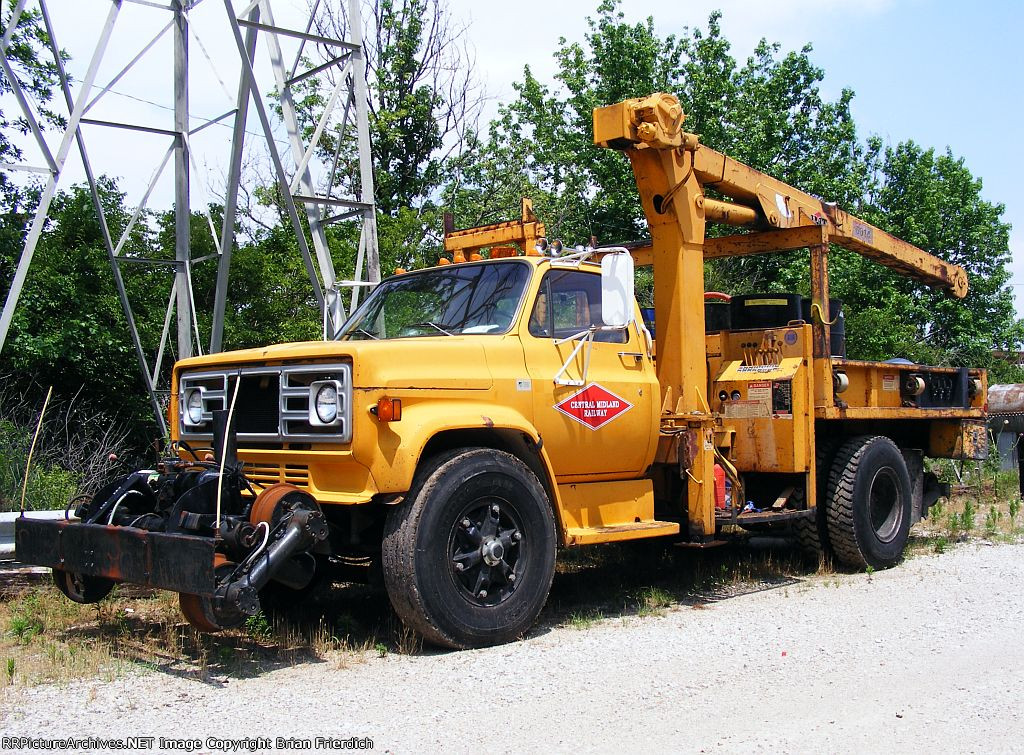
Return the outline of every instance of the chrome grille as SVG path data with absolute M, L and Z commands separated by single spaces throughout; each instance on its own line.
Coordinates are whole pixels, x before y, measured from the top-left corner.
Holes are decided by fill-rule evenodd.
M 301 441 L 346 443 L 351 441 L 352 401 L 351 364 L 335 364 L 211 371 L 182 374 L 179 385 L 179 436 L 186 440 L 212 440 L 212 411 L 227 408 L 234 393 L 236 380 L 240 380 L 235 410 L 234 424 L 238 441 Z M 324 426 L 310 420 L 311 393 L 318 381 L 334 381 L 338 389 L 338 419 L 335 424 Z M 195 389 L 201 390 L 202 419 L 197 425 L 187 422 L 187 396 Z

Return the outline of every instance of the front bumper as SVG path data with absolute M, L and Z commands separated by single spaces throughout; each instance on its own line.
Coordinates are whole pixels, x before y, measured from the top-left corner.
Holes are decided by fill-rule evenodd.
M 16 559 L 20 562 L 183 593 L 212 596 L 215 589 L 214 560 L 215 543 L 212 539 L 187 535 L 151 532 L 137 528 L 87 524 L 72 520 L 47 521 L 22 517 L 15 522 Z

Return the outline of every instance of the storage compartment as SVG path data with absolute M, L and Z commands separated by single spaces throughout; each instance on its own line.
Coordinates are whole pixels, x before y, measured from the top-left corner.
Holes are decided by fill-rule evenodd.
M 752 294 L 731 297 L 731 320 L 733 329 L 740 330 L 773 328 L 786 326 L 789 322 L 803 319 L 802 300 L 800 294 L 771 293 L 767 294 Z

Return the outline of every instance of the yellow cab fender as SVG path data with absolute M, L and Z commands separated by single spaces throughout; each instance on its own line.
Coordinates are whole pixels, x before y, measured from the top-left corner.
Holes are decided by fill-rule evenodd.
M 405 493 L 411 488 L 415 474 L 422 463 L 438 453 L 461 447 L 485 447 L 505 451 L 517 457 L 531 469 L 547 492 L 561 533 L 561 503 L 551 462 L 537 430 L 529 419 L 517 409 L 467 397 L 463 394 L 448 401 L 438 399 L 435 391 L 430 400 L 418 401 L 407 395 L 403 402 L 402 419 L 396 422 L 378 423 L 374 451 L 367 450 L 365 458 L 380 492 Z M 364 455 L 356 448 L 356 457 Z

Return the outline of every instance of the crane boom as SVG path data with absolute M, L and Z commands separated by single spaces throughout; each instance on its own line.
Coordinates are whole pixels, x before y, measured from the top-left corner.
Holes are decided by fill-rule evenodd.
M 696 177 L 701 193 L 687 198 L 682 182 L 663 196 L 663 202 L 688 200 L 699 203 L 706 221 L 765 229 L 788 229 L 819 226 L 830 242 L 851 250 L 927 285 L 944 290 L 959 299 L 967 295 L 968 283 L 966 271 L 960 266 L 947 262 L 864 221 L 841 209 L 699 143 L 699 136 L 683 131 L 684 113 L 673 95 L 656 94 L 649 97 L 626 101 L 594 110 L 594 140 L 598 145 L 621 150 L 640 149 L 667 150 L 686 163 L 685 170 Z M 717 244 L 708 249 L 708 257 L 731 256 L 781 250 L 762 243 Z M 706 189 L 711 189 L 733 201 L 720 201 L 703 196 Z

